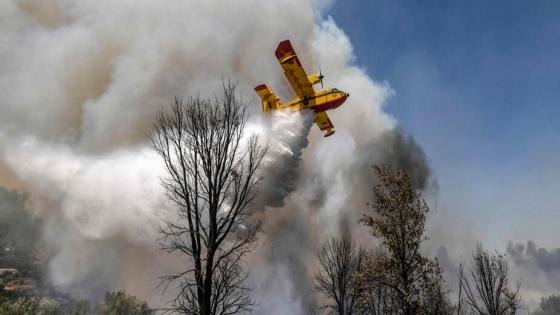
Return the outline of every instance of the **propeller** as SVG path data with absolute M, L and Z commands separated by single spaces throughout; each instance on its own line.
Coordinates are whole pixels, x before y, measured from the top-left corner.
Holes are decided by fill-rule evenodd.
M 325 88 L 323 86 L 323 80 L 324 76 L 322 74 L 321 68 L 319 65 L 319 71 L 320 69 L 319 76 L 319 77 L 321 85 L 321 89 Z

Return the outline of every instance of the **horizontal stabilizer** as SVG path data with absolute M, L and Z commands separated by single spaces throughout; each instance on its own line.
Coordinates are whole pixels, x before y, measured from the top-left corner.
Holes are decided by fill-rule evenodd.
M 255 87 L 255 90 L 261 99 L 262 101 L 262 106 L 263 112 L 265 112 L 271 109 L 277 109 L 279 101 L 279 97 L 275 95 L 271 88 L 265 84 L 262 84 Z

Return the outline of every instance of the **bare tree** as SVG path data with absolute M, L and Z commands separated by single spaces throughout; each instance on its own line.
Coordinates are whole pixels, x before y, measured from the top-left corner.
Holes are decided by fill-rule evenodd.
M 188 268 L 182 272 L 164 276 L 163 280 L 166 290 L 172 283 L 177 286 L 178 292 L 172 303 L 172 311 L 188 314 L 235 314 L 248 311 L 252 303 L 249 296 L 249 289 L 243 284 L 247 274 L 243 267 L 242 257 L 256 246 L 257 233 L 261 224 L 252 221 L 247 211 L 250 203 L 254 198 L 259 180 L 256 174 L 266 151 L 266 146 L 262 146 L 256 136 L 245 137 L 246 105 L 239 100 L 233 85 L 228 84 L 224 86 L 223 95 L 212 101 L 194 97 L 184 101 L 176 99 L 169 111 L 159 113 L 151 135 L 152 146 L 163 159 L 168 175 L 161 180 L 168 197 L 176 206 L 176 217 L 166 222 L 162 229 L 162 248 L 169 253 L 177 253 L 186 257 Z
M 464 268 L 464 262 L 462 259 L 459 264 L 459 280 L 457 300 L 456 313 L 457 315 L 461 315 L 465 313 L 465 311 L 463 307 L 464 303 L 463 288 L 463 281 L 464 277 L 462 277 L 463 272 Z
M 320 270 L 316 273 L 314 281 L 315 285 L 315 290 L 325 296 L 327 302 L 320 307 L 329 313 L 334 314 L 347 315 L 354 314 L 356 309 L 356 299 L 352 290 L 353 273 L 359 269 L 364 253 L 362 249 L 356 249 L 350 233 L 344 231 L 341 236 L 332 238 L 323 246 L 319 256 Z
M 385 308 L 384 312 L 397 313 L 406 315 L 426 313 L 434 303 L 433 299 L 441 297 L 442 272 L 436 260 L 423 256 L 420 252 L 420 247 L 423 241 L 427 239 L 424 234 L 426 216 L 429 210 L 420 193 L 413 188 L 409 176 L 403 170 L 395 170 L 387 166 L 374 166 L 380 182 L 373 187 L 374 199 L 372 203 L 373 214 L 363 218 L 362 222 L 372 228 L 372 234 L 380 240 L 382 253 L 367 260 L 361 276 L 364 281 L 362 285 L 385 290 L 388 294 L 384 302 Z M 372 292 L 363 287 L 361 292 Z
M 492 255 L 483 249 L 482 245 L 479 242 L 472 256 L 471 267 L 470 272 L 466 275 L 462 263 L 458 273 L 460 290 L 465 297 L 459 299 L 459 310 L 466 311 L 481 315 L 514 315 L 520 307 L 520 301 L 519 292 L 520 284 L 518 283 L 515 289 L 509 288 L 509 273 L 507 260 L 503 255 L 497 254 Z

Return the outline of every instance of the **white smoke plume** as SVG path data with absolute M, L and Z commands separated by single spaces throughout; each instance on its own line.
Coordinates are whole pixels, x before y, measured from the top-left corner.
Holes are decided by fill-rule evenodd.
M 253 103 L 248 127 L 270 141 L 271 149 L 263 173 L 265 177 L 262 197 L 257 204 L 265 208 L 259 213 L 265 221 L 260 247 L 248 259 L 259 314 L 303 314 L 314 303 L 309 280 L 313 271 L 312 262 L 322 241 L 336 231 L 342 221 L 353 226 L 353 233 L 360 234 L 355 218 L 365 207 L 369 165 L 375 162 L 392 162 L 402 166 L 422 169 L 421 176 L 427 177 L 423 156 L 414 141 L 395 134 L 395 121 L 381 109 L 393 92 L 387 85 L 375 82 L 355 64 L 351 42 L 333 20 L 321 14 L 333 1 L 203 1 L 185 0 L 169 2 L 141 0 L 8 0 L 0 2 L 0 185 L 16 186 L 29 192 L 35 209 L 45 222 L 43 239 L 53 254 L 49 264 L 47 278 L 59 290 L 81 298 L 97 299 L 106 290 L 124 289 L 157 306 L 161 304 L 161 290 L 156 287 L 159 276 L 180 266 L 180 262 L 158 251 L 157 230 L 166 202 L 158 179 L 164 172 L 158 157 L 150 150 L 147 137 L 156 113 L 169 105 L 176 96 L 198 95 L 211 98 L 221 87 L 221 78 L 232 78 L 245 99 Z M 279 114 L 271 118 L 261 118 L 260 102 L 252 88 L 265 81 L 285 100 L 293 95 L 272 52 L 283 39 L 290 39 L 308 73 L 316 72 L 320 63 L 326 76 L 325 82 L 352 95 L 342 107 L 329 113 L 337 133 L 326 140 L 312 123 L 309 115 Z

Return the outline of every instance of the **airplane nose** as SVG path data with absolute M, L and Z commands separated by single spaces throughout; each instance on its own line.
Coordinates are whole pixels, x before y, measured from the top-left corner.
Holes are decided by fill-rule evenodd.
M 347 92 L 345 96 L 348 97 L 351 95 L 348 93 Z

